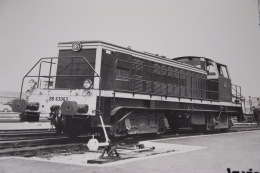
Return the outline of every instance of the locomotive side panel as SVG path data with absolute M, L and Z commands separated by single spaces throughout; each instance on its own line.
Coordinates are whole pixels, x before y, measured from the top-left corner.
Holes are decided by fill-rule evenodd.
M 232 97 L 231 84 L 231 80 L 227 78 L 222 77 L 220 76 L 218 80 L 219 80 L 219 91 L 222 91 L 219 93 L 219 97 L 220 101 L 228 102 L 232 102 Z
M 115 84 L 115 90 L 124 92 L 141 93 L 151 95 L 166 96 L 196 99 L 206 99 L 206 93 L 211 93 L 211 88 L 206 88 L 206 75 L 197 73 L 171 66 L 167 66 L 156 62 L 145 60 L 121 53 L 117 53 L 115 65 L 115 78 L 114 76 Z M 212 98 L 212 96 L 207 96 L 207 98 Z M 207 89 L 210 92 L 206 92 Z
M 116 55 L 114 63 L 114 79 L 113 77 L 114 85 L 114 90 L 131 91 L 133 86 L 133 79 L 132 79 L 134 74 L 133 67 L 133 58 L 131 55 L 125 54 L 119 52 L 115 52 Z
M 206 94 L 207 92 L 206 96 L 207 100 L 214 100 L 219 101 L 219 84 L 218 80 L 212 79 L 207 79 L 206 82 L 207 86 L 207 90 Z
M 113 80 L 114 76 L 115 56 L 116 56 L 114 52 L 104 50 L 103 48 L 102 51 L 101 68 L 101 80 L 102 78 L 101 85 L 101 89 L 104 90 L 113 90 L 114 88 L 114 84 Z

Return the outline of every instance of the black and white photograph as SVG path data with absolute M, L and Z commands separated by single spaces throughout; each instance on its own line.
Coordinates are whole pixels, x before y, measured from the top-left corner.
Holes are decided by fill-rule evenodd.
M 260 173 L 260 0 L 77 0 L 0 0 L 0 173 L 110 173 L 193 173 Z

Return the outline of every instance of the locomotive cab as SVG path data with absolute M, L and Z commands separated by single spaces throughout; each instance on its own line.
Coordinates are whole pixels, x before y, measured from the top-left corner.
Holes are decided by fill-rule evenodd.
M 212 95 L 213 98 L 220 101 L 232 102 L 232 86 L 230 77 L 227 66 L 223 64 L 218 63 L 210 59 L 202 57 L 198 57 L 188 56 L 189 57 L 184 57 L 174 58 L 174 60 L 195 66 L 195 67 L 200 68 L 205 71 L 206 71 L 207 75 L 207 89 L 215 91 Z M 238 93 L 233 94 L 238 96 Z M 236 86 L 234 85 L 234 87 L 238 87 Z

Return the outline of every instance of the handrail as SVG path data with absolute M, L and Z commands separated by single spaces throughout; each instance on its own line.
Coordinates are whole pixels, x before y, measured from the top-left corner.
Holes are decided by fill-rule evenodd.
M 97 111 L 100 116 L 101 114 L 100 110 L 101 106 L 101 76 L 97 73 L 93 67 L 85 57 L 81 56 L 72 56 L 68 57 L 50 57 L 40 58 L 34 66 L 28 71 L 24 77 L 23 76 L 22 83 L 20 93 L 20 100 L 22 96 L 22 92 L 24 84 L 24 79 L 27 77 L 47 77 L 49 78 L 48 89 L 49 89 L 50 78 L 53 77 L 98 77 L 99 79 L 99 92 L 98 111 Z M 53 62 L 53 59 L 63 59 L 65 58 L 80 58 L 84 59 L 86 63 L 90 66 L 90 68 L 94 71 L 95 75 L 55 75 L 51 75 L 51 70 Z M 40 70 L 38 76 L 31 76 L 29 75 L 32 71 L 40 62 L 43 62 L 50 63 L 50 69 L 49 74 L 48 76 L 44 75 L 40 75 Z M 50 58 L 51 62 L 47 61 L 43 61 L 46 60 L 48 59 L 49 60 Z M 41 65 L 40 63 L 40 67 L 41 69 Z
M 22 94 L 24 83 L 25 78 L 30 77 L 39 77 L 37 78 L 44 77 L 49 78 L 49 81 L 51 77 L 99 77 L 101 82 L 101 78 L 100 76 L 95 70 L 85 57 L 81 56 L 71 56 L 69 57 L 50 57 L 40 58 L 37 62 L 25 75 L 22 80 L 22 83 L 20 93 L 20 100 L 22 96 Z M 61 59 L 68 58 L 80 58 L 84 59 L 84 60 L 90 67 L 93 71 L 94 71 L 95 75 L 51 75 L 51 71 L 50 70 L 49 75 L 40 75 L 40 71 L 39 71 L 39 75 L 29 75 L 36 66 L 40 63 L 40 68 L 39 70 L 41 70 L 41 66 L 42 62 L 50 63 L 51 64 L 50 67 L 50 69 L 52 64 L 53 64 L 52 60 L 55 59 Z M 51 62 L 47 61 L 44 60 L 51 60 Z M 48 87 L 49 89 L 49 85 L 48 83 Z M 39 79 L 38 80 L 39 82 Z
M 231 87 L 232 89 L 231 94 L 232 92 L 232 97 L 236 99 L 235 102 L 241 101 L 242 103 L 245 99 L 242 95 L 241 90 L 241 86 L 232 84 Z M 236 93 L 233 93 L 234 92 Z

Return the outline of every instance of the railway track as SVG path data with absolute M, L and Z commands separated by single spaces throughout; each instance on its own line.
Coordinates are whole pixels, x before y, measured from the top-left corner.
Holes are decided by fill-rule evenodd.
M 28 129 L 26 130 L 0 130 L 0 156 L 13 156 L 18 155 L 25 156 L 32 155 L 32 153 L 36 154 L 46 150 L 47 151 L 59 150 L 64 150 L 64 146 L 67 151 L 70 147 L 74 148 L 83 148 L 83 143 L 86 143 L 90 137 L 88 135 L 77 137 L 79 138 L 70 138 L 64 135 L 60 134 L 56 134 L 56 132 L 54 131 L 48 131 L 48 129 Z
M 21 156 L 28 157 L 37 155 L 38 156 L 50 155 L 52 153 L 84 153 L 89 150 L 86 145 L 88 141 L 91 137 L 89 135 L 81 136 L 77 138 L 69 138 L 63 135 L 59 135 L 54 131 L 48 131 L 48 129 L 29 129 L 25 130 L 0 130 L 0 157 L 7 156 Z M 160 135 L 137 135 L 132 137 L 122 138 L 118 138 L 115 142 L 113 139 L 112 144 L 114 146 L 118 146 L 123 145 L 123 146 L 136 144 L 140 141 L 145 141 L 158 139 L 175 138 L 187 136 L 206 135 L 220 133 L 218 132 L 211 132 L 205 133 L 192 131 L 191 129 L 181 129 L 176 133 L 169 131 L 164 134 Z M 237 124 L 230 129 L 231 132 L 235 132 L 253 130 L 260 130 L 260 127 L 254 124 Z
M 20 119 L 19 114 L 18 114 L 14 112 L 0 112 L 0 123 L 21 123 Z M 47 119 L 49 115 L 41 115 L 39 119 L 39 122 L 49 122 L 49 120 Z
M 38 139 L 56 136 L 58 135 L 54 130 L 50 131 L 47 129 L 31 129 L 26 130 L 0 130 L 0 142 L 7 141 L 23 140 L 30 139 Z M 1 144 L 0 146 L 1 148 Z
M 88 149 L 84 143 L 72 143 L 70 144 L 60 144 L 44 146 L 27 147 L 11 149 L 1 149 L 0 152 L 0 157 L 15 156 L 30 157 L 34 156 L 47 157 L 51 154 L 56 153 L 56 154 L 59 153 L 85 153 Z
M 21 156 L 25 157 L 38 156 L 50 155 L 52 153 L 84 153 L 89 150 L 86 145 L 91 136 L 87 135 L 72 139 L 65 136 L 56 134 L 55 131 L 49 131 L 46 129 L 36 129 L 32 130 L 0 130 L 0 157 L 9 156 Z M 136 144 L 142 140 L 147 140 L 160 139 L 170 137 L 188 136 L 202 134 L 200 133 L 189 132 L 185 132 L 178 134 L 172 134 L 172 132 L 168 132 L 164 135 L 139 135 L 131 137 L 122 138 L 118 138 L 117 141 L 113 140 L 112 145 L 115 146 L 127 146 Z

